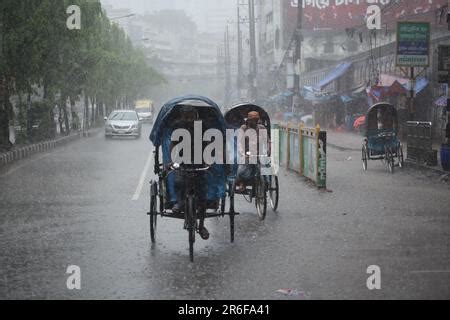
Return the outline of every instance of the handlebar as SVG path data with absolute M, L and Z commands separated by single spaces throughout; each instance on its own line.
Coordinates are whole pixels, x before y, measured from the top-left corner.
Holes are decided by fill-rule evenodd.
M 195 172 L 201 172 L 208 171 L 211 167 L 212 166 L 208 166 L 201 168 L 194 168 L 190 169 L 186 168 L 182 168 L 180 164 L 176 163 L 175 163 L 171 165 L 170 168 L 172 171 L 176 171 L 181 170 L 181 171 L 194 173 Z
M 251 158 L 260 157 L 258 158 L 267 157 L 271 157 L 268 155 L 253 155 L 249 152 L 247 152 L 246 155 L 248 157 L 253 157 Z
M 381 138 L 384 137 L 391 137 L 395 136 L 395 133 L 389 132 L 382 132 L 384 133 L 380 133 L 376 135 Z

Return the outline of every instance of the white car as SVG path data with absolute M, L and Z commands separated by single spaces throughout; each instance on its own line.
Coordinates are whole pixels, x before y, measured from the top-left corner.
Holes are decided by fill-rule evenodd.
M 149 108 L 136 108 L 136 111 L 141 122 L 153 124 L 153 115 Z
M 119 110 L 111 113 L 109 117 L 105 118 L 105 138 L 120 137 L 132 137 L 139 138 L 141 137 L 142 127 L 139 118 L 138 114 L 134 111 L 128 110 Z

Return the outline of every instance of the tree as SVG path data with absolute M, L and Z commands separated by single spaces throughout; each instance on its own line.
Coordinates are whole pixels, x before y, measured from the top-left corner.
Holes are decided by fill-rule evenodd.
M 83 97 L 85 101 L 85 116 L 88 116 L 89 101 L 92 102 L 91 122 L 95 122 L 106 108 L 106 113 L 117 106 L 129 107 L 135 99 L 149 91 L 149 87 L 156 85 L 164 81 L 163 77 L 147 64 L 144 54 L 135 48 L 122 29 L 116 24 L 111 23 L 102 9 L 100 0 L 1 0 L 0 5 L 0 129 L 0 146 L 9 147 L 9 124 L 13 117 L 13 107 L 10 102 L 10 96 L 19 96 L 18 117 L 22 125 L 26 127 L 28 140 L 32 140 L 34 115 L 40 118 L 41 131 L 45 132 L 45 137 L 50 138 L 55 136 L 54 109 L 58 106 L 60 131 L 69 134 L 70 130 L 69 116 L 76 101 Z M 66 9 L 71 5 L 77 5 L 81 8 L 82 16 L 81 30 L 69 30 L 66 25 L 67 16 Z M 41 95 L 42 103 L 32 103 L 31 98 Z

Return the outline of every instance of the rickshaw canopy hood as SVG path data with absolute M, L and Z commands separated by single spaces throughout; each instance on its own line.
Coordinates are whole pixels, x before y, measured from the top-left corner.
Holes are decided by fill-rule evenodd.
M 365 118 L 366 126 L 366 130 L 371 130 L 378 129 L 378 121 L 382 121 L 384 119 L 378 119 L 378 111 L 380 110 L 385 112 L 383 113 L 389 112 L 389 115 L 393 116 L 392 117 L 392 124 L 391 124 L 394 130 L 398 127 L 398 114 L 396 109 L 394 105 L 385 102 L 381 102 L 374 105 L 368 110 Z
M 184 105 L 188 105 L 201 108 L 211 108 L 217 116 L 217 121 L 218 125 L 217 129 L 225 132 L 226 128 L 226 124 L 224 118 L 218 105 L 210 99 L 206 97 L 202 96 L 194 95 L 188 95 L 173 99 L 168 102 L 164 105 L 159 113 L 157 118 L 154 124 L 150 137 L 151 142 L 156 146 L 161 146 L 163 137 L 163 130 L 168 127 L 170 127 L 170 125 L 167 121 L 174 110 L 177 106 Z
M 267 125 L 267 128 L 270 129 L 270 118 L 267 112 L 261 107 L 257 105 L 250 103 L 243 103 L 241 104 L 235 105 L 230 108 L 225 114 L 225 120 L 227 124 L 229 127 L 233 126 L 233 118 L 235 115 L 239 115 L 244 118 L 247 118 L 249 112 L 254 111 L 258 112 L 260 115 L 261 120 L 263 124 Z

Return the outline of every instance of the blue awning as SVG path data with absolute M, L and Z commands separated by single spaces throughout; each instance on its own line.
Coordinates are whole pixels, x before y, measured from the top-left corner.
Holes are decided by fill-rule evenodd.
M 415 93 L 418 94 L 424 90 L 428 85 L 429 84 L 429 80 L 425 78 L 421 78 L 416 80 Z M 408 85 L 407 83 L 403 85 L 406 89 L 408 89 Z
M 272 101 L 279 102 L 277 103 L 282 103 L 286 101 L 289 97 L 293 96 L 293 92 L 289 91 L 285 91 L 269 98 Z
M 344 75 L 350 68 L 352 66 L 352 62 L 345 62 L 340 64 L 329 74 L 321 81 L 316 85 L 315 84 L 314 89 L 318 91 L 322 91 L 322 89 L 334 81 L 338 79 Z
M 305 85 L 301 91 L 301 95 L 305 98 L 303 99 L 310 101 L 314 103 L 320 103 L 327 102 L 331 101 L 336 98 L 336 94 L 335 93 L 323 92 L 315 92 L 313 88 Z

